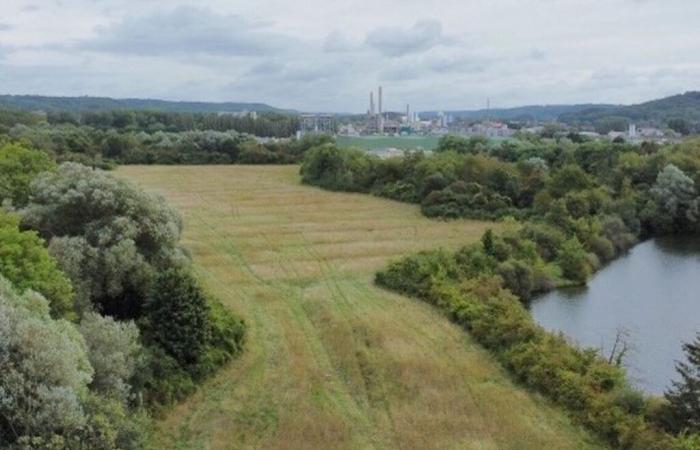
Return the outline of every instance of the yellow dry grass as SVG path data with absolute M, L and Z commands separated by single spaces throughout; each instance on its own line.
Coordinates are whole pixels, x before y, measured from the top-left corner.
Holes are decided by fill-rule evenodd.
M 422 218 L 417 207 L 358 194 L 332 193 L 298 184 L 298 166 L 121 167 L 116 173 L 152 192 L 160 193 L 182 211 L 186 226 L 183 243 L 191 250 L 198 274 L 207 288 L 250 324 L 246 353 L 209 380 L 193 396 L 169 412 L 158 424 L 153 447 L 165 449 L 566 449 L 600 448 L 587 434 L 569 422 L 565 415 L 542 399 L 514 385 L 492 357 L 429 305 L 379 289 L 372 284 L 373 273 L 392 259 L 417 250 L 461 245 L 477 239 L 490 224 L 473 221 L 440 222 Z

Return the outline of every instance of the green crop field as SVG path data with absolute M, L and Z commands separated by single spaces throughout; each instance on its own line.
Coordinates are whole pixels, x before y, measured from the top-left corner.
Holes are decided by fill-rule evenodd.
M 431 136 L 402 136 L 398 137 L 392 136 L 364 136 L 360 137 L 338 136 L 336 140 L 339 146 L 344 148 L 353 147 L 369 150 L 374 150 L 392 147 L 394 148 L 412 150 L 420 148 L 424 150 L 433 150 L 438 146 L 439 137 Z
M 491 356 L 429 304 L 383 291 L 372 284 L 373 273 L 392 259 L 416 250 L 442 246 L 451 247 L 476 240 L 492 224 L 473 221 L 432 221 L 422 217 L 417 207 L 359 194 L 334 193 L 300 185 L 296 166 L 128 166 L 117 169 L 117 174 L 167 198 L 181 210 L 185 220 L 184 244 L 191 250 L 199 278 L 211 293 L 246 319 L 250 329 L 245 354 L 202 385 L 196 394 L 166 413 L 158 423 L 152 446 L 159 449 L 514 449 L 588 449 L 603 448 L 547 401 L 515 385 Z

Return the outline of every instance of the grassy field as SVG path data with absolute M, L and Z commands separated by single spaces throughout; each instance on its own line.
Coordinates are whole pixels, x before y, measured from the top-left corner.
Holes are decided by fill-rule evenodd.
M 153 447 L 164 449 L 542 449 L 601 449 L 547 401 L 515 386 L 492 357 L 429 305 L 378 289 L 372 283 L 373 272 L 389 260 L 416 250 L 466 243 L 477 239 L 489 224 L 470 221 L 441 222 L 426 220 L 414 206 L 358 194 L 332 193 L 298 184 L 298 166 L 120 167 L 117 174 L 169 199 L 185 216 L 184 244 L 191 250 L 199 276 L 209 290 L 249 322 L 247 351 L 159 421 Z
M 433 136 L 403 136 L 399 137 L 391 136 L 363 136 L 359 137 L 343 136 L 337 136 L 336 141 L 339 146 L 344 148 L 351 147 L 362 148 L 368 150 L 376 150 L 390 147 L 409 150 L 412 150 L 420 148 L 424 150 L 433 150 L 438 146 L 439 137 Z

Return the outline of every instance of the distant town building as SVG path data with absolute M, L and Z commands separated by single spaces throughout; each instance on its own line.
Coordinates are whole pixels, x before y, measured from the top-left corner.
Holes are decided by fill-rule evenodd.
M 623 138 L 628 137 L 627 133 L 619 131 L 610 131 L 607 136 L 608 136 L 609 139 L 613 140 L 619 138 Z
M 632 139 L 633 141 L 637 136 L 637 131 L 636 124 L 632 123 L 630 123 L 628 129 L 628 138 Z
M 338 133 L 339 135 L 350 136 L 360 136 L 360 132 L 352 125 L 354 124 L 346 124 L 348 125 L 343 125 L 339 128 Z
M 643 138 L 648 139 L 660 139 L 665 137 L 664 131 L 657 128 L 649 127 L 645 127 L 638 130 L 638 135 Z
M 507 124 L 500 122 L 484 122 L 472 125 L 464 130 L 464 133 L 471 136 L 482 136 L 490 138 L 504 138 L 513 136 L 516 132 L 516 131 L 508 127 Z
M 335 134 L 336 128 L 336 123 L 335 116 L 331 114 L 302 114 L 300 117 L 300 134 L 303 135 L 309 133 L 318 133 Z

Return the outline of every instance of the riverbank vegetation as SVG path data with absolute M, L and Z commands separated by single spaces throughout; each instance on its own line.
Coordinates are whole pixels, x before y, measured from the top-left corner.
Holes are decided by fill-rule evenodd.
M 179 243 L 183 225 L 179 216 L 168 204 L 102 172 L 76 163 L 55 164 L 47 154 L 15 143 L 0 146 L 0 262 L 0 379 L 0 448 L 64 449 L 91 448 L 108 449 L 143 449 L 150 414 L 191 393 L 198 382 L 241 352 L 246 325 L 203 290 L 192 276 L 189 257 Z
M 438 251 L 421 253 L 396 262 L 377 274 L 376 280 L 382 286 L 423 299 L 443 310 L 497 356 L 517 379 L 568 408 L 573 416 L 619 448 L 697 448 L 698 437 L 687 436 L 673 437 L 665 432 L 696 431 L 687 415 L 673 415 L 674 403 L 644 397 L 629 386 L 622 368 L 610 364 L 593 351 L 570 346 L 564 338 L 546 332 L 534 322 L 522 304 L 533 295 L 562 285 L 583 284 L 600 265 L 626 251 L 638 240 L 657 235 L 700 232 L 700 169 L 700 142 L 692 141 L 662 148 L 650 144 L 638 145 L 596 142 L 575 143 L 570 140 L 511 142 L 492 147 L 482 141 L 446 136 L 432 158 L 416 152 L 401 158 L 382 160 L 357 151 L 341 151 L 329 144 L 309 151 L 301 170 L 302 181 L 329 189 L 365 192 L 419 204 L 426 216 L 448 218 L 464 217 L 502 219 L 513 225 L 500 235 L 487 231 L 480 242 L 454 252 Z

